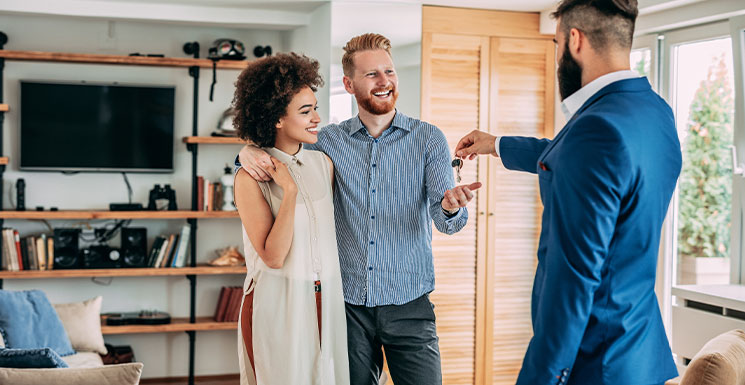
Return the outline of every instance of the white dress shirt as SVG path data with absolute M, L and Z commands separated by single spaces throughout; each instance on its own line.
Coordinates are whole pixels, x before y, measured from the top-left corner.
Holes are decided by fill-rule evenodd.
M 561 105 L 561 109 L 564 114 L 568 122 L 582 106 L 588 100 L 599 91 L 612 83 L 622 80 L 640 77 L 635 71 L 629 70 L 623 70 L 619 71 L 613 72 L 601 76 L 592 81 L 562 101 Z M 496 155 L 499 156 L 499 144 L 501 137 L 497 135 L 495 142 Z

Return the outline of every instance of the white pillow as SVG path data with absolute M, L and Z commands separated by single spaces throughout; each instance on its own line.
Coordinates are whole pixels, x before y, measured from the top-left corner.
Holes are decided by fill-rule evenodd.
M 105 346 L 103 337 L 101 332 L 100 313 L 102 301 L 102 297 L 100 296 L 82 302 L 53 305 L 67 333 L 73 348 L 77 351 L 90 352 L 96 352 L 100 354 L 107 354 L 107 350 Z

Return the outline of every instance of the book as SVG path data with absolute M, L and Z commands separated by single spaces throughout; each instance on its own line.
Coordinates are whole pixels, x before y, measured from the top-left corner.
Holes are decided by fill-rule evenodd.
M 223 187 L 221 182 L 216 182 L 215 185 L 214 202 L 213 206 L 215 211 L 220 211 L 222 208 L 224 200 L 223 197 Z
M 28 236 L 23 239 L 26 245 L 27 250 L 31 267 L 34 270 L 39 270 L 39 262 L 36 254 L 35 247 L 34 236 Z
M 234 294 L 231 301 L 229 314 L 226 321 L 233 322 L 237 322 L 239 318 L 241 303 L 243 296 L 242 287 L 233 287 L 232 289 Z
M 18 259 L 19 265 L 19 270 L 28 270 L 28 262 L 23 260 L 22 251 L 20 245 L 20 238 L 19 234 L 17 230 L 13 229 L 12 232 L 13 238 L 13 242 L 12 247 L 14 247 L 16 255 Z
M 46 251 L 47 255 L 47 267 L 50 271 L 51 270 L 53 269 L 54 261 L 54 237 L 50 236 L 51 237 L 48 237 L 44 234 L 42 234 L 42 238 L 46 240 L 45 241 L 47 247 Z
M 228 288 L 224 286 L 221 288 L 213 320 L 217 322 L 222 322 L 221 320 L 224 316 L 227 303 L 227 298 Z
M 210 184 L 209 180 L 205 179 L 204 182 L 203 196 L 204 206 L 203 211 L 208 211 L 209 193 L 210 188 Z
M 202 176 L 198 176 L 197 179 L 197 210 L 202 211 L 204 210 L 204 177 Z
M 29 256 L 29 253 L 27 248 L 27 244 L 25 240 L 25 238 L 21 238 L 19 242 L 21 255 L 22 255 L 22 259 L 26 270 L 33 270 Z
M 162 236 L 163 238 L 163 242 L 160 247 L 158 251 L 158 255 L 157 258 L 152 266 L 153 267 L 158 268 L 162 267 L 162 262 L 165 257 L 165 253 L 168 247 L 169 239 L 168 237 Z
M 7 235 L 8 235 L 8 228 L 3 228 L 1 233 L 2 243 L 3 267 L 4 270 L 13 271 L 14 269 L 14 265 L 9 245 L 10 245 Z
M 168 247 L 165 252 L 163 260 L 160 266 L 161 267 L 169 267 L 171 262 L 172 254 L 176 246 L 177 238 L 176 240 L 177 235 L 173 234 L 169 235 L 168 243 Z
M 47 265 L 47 258 L 45 242 L 45 236 L 42 234 L 41 236 L 35 237 L 35 249 L 40 266 L 40 270 L 48 270 L 52 267 Z
M 9 261 L 10 269 L 8 270 L 15 271 L 19 271 L 20 269 L 18 258 L 16 254 L 16 250 L 14 246 L 14 239 L 13 230 L 6 227 L 3 231 L 3 237 L 4 251 L 7 255 Z
M 171 266 L 174 267 L 185 267 L 186 263 L 186 258 L 188 254 L 188 248 L 190 241 L 191 226 L 187 225 L 183 225 L 179 240 L 179 244 L 176 252 L 175 253 L 174 261 Z
M 154 267 L 160 252 L 160 249 L 165 241 L 165 237 L 161 236 L 158 236 L 154 239 L 150 253 L 148 254 L 148 258 L 146 262 L 146 267 Z
M 207 190 L 207 194 L 206 198 L 207 202 L 207 207 L 206 211 L 213 211 L 214 209 L 214 184 L 210 182 L 206 181 Z

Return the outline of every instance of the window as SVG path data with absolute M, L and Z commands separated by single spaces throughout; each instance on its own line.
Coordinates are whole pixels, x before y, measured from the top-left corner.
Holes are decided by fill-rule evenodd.
M 730 280 L 730 241 L 732 198 L 732 168 L 731 147 L 733 143 L 734 94 L 732 48 L 731 37 L 681 43 L 671 46 L 671 97 L 683 155 L 683 165 L 678 187 L 676 232 L 677 230 L 676 269 L 673 277 L 675 284 L 727 284 Z
M 640 76 L 649 77 L 651 74 L 651 48 L 642 48 L 640 49 L 636 49 L 631 51 L 631 69 L 638 73 Z

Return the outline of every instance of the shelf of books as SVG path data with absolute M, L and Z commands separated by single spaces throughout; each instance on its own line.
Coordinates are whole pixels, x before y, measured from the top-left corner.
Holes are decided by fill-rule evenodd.
M 98 277 L 129 277 L 160 276 L 203 275 L 228 275 L 233 274 L 237 275 L 246 273 L 246 266 L 224 266 L 220 267 L 205 265 L 199 265 L 195 267 L 169 268 L 123 268 L 101 269 L 80 269 L 36 270 L 6 271 L 0 271 L 0 279 L 18 279 L 61 278 Z
M 190 225 L 183 225 L 179 233 L 159 235 L 155 237 L 149 252 L 142 254 L 139 260 L 126 262 L 115 259 L 110 261 L 108 257 L 93 257 L 92 246 L 87 249 L 89 257 L 82 257 L 82 249 L 79 257 L 73 259 L 67 258 L 56 259 L 55 236 L 39 235 L 32 235 L 21 238 L 17 229 L 9 228 L 2 228 L 2 254 L 0 278 L 45 278 L 90 277 L 143 276 L 236 274 L 245 272 L 245 267 L 221 267 L 207 266 L 189 267 L 187 262 L 192 230 Z M 112 250 L 104 251 L 97 252 L 107 254 Z
M 243 139 L 236 137 L 223 137 L 201 136 L 189 136 L 183 138 L 183 142 L 189 144 L 247 144 Z
M 94 219 L 186 219 L 195 218 L 199 219 L 220 218 L 239 218 L 238 211 L 187 211 L 183 210 L 173 211 L 112 211 L 70 210 L 65 210 L 63 211 L 0 211 L 0 219 L 44 219 L 48 220 L 87 219 L 91 220 Z
M 120 334 L 133 334 L 152 333 L 173 332 L 196 331 L 233 330 L 237 330 L 237 322 L 215 322 L 212 317 L 197 317 L 195 323 L 190 323 L 188 318 L 172 318 L 171 323 L 162 325 L 127 325 L 115 326 L 101 325 L 101 330 L 103 335 Z

